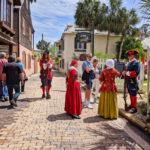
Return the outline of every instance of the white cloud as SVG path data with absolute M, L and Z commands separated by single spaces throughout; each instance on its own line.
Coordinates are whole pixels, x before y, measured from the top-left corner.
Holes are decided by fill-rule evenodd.
M 69 22 L 73 22 L 74 20 L 74 14 L 76 9 L 76 5 L 78 1 L 79 0 L 37 0 L 37 2 L 32 4 L 31 7 L 32 21 L 36 32 L 35 35 L 35 43 L 37 43 L 41 38 L 41 34 L 43 33 L 46 41 L 47 40 L 53 42 L 60 39 L 61 35 L 64 30 L 67 23 Z

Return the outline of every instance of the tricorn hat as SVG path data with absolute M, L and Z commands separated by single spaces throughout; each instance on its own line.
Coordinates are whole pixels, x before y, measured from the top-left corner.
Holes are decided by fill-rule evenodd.
M 133 50 L 129 50 L 125 53 L 129 56 L 132 55 L 135 55 L 139 53 L 138 50 L 132 49 Z
M 47 50 L 45 50 L 43 54 L 43 55 L 48 54 L 49 54 L 49 51 Z

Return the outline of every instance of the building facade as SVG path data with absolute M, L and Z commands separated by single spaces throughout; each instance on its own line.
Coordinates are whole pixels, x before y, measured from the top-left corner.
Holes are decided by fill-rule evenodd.
M 15 34 L 14 26 L 13 22 L 14 16 L 14 11 L 13 13 L 14 9 L 12 9 L 16 6 L 21 6 L 21 0 L 0 0 L 0 51 L 2 52 L 6 52 L 8 56 L 9 55 L 13 53 L 12 52 L 13 45 L 17 44 L 15 43 L 13 38 Z
M 26 70 L 27 74 L 29 75 L 33 73 L 34 73 L 34 61 L 32 58 L 33 48 L 34 30 L 32 24 L 31 14 L 30 9 L 30 1 L 28 0 L 24 0 L 21 6 L 22 7 L 14 7 L 14 29 L 16 33 L 14 36 L 14 42 L 17 43 L 17 44 L 13 46 L 13 55 L 18 56 L 21 58 Z
M 60 69 L 62 72 L 66 72 L 68 68 L 68 62 L 72 60 L 74 58 L 78 58 L 82 59 L 82 56 L 85 56 L 85 54 L 91 53 L 92 46 L 90 41 L 87 42 L 83 41 L 82 42 L 78 40 L 78 36 L 80 36 L 84 38 L 90 39 L 89 34 L 90 36 L 90 31 L 84 28 L 79 28 L 77 25 L 73 24 L 68 24 L 65 30 L 62 35 L 61 40 L 56 42 L 55 43 L 56 46 L 59 47 L 59 51 L 58 56 L 61 57 L 60 64 Z M 95 40 L 94 45 L 95 48 L 94 49 L 95 52 L 101 52 L 105 53 L 106 48 L 107 36 L 107 32 L 101 32 L 97 30 L 95 30 L 95 34 L 94 36 Z M 109 49 L 108 53 L 111 54 L 116 54 L 116 43 L 120 38 L 121 36 L 119 35 L 111 34 L 109 42 Z
M 34 30 L 32 24 L 31 14 L 30 9 L 30 0 L 0 0 L 0 13 L 1 11 L 0 18 L 0 51 L 6 52 L 8 56 L 9 55 L 14 55 L 15 57 L 19 57 L 21 58 L 26 70 L 27 74 L 30 75 L 33 73 L 34 73 L 34 60 L 32 54 L 33 54 L 34 36 Z

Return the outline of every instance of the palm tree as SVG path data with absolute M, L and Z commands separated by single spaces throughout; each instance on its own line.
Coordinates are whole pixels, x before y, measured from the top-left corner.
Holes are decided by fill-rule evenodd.
M 150 20 L 150 0 L 141 0 L 140 5 L 141 3 L 141 10 L 144 15 L 144 18 Z
M 92 21 L 96 22 L 94 23 L 97 24 L 96 20 L 98 12 L 99 12 L 100 2 L 101 1 L 95 0 L 85 0 L 82 2 L 78 2 L 76 12 L 74 17 L 75 19 L 76 24 L 80 26 L 80 27 L 84 27 L 90 29 L 92 28 Z
M 103 12 L 105 13 L 100 15 L 102 18 L 102 20 L 99 19 L 99 23 L 98 28 L 100 31 L 108 31 L 107 37 L 106 50 L 106 55 L 108 52 L 109 42 L 111 33 L 113 33 L 117 34 L 121 33 L 120 23 L 119 16 L 119 11 L 121 7 L 122 1 L 120 0 L 111 0 L 109 1 L 110 5 L 109 7 L 105 5 L 104 4 L 101 8 L 102 12 Z
M 30 0 L 31 3 L 36 2 L 36 0 Z
M 135 9 L 133 9 L 130 11 L 129 11 L 125 8 L 123 8 L 119 10 L 119 14 L 120 26 L 119 26 L 121 29 L 122 38 L 121 39 L 121 44 L 120 48 L 119 59 L 121 59 L 123 44 L 125 39 L 127 35 L 134 36 L 136 36 L 139 32 L 139 30 L 138 29 L 134 27 L 139 21 L 139 19 L 136 13 Z

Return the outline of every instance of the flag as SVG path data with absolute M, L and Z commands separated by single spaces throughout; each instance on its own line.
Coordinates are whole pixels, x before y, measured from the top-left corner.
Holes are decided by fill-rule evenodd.
M 143 59 L 142 64 L 145 64 L 145 57 L 143 53 Z

